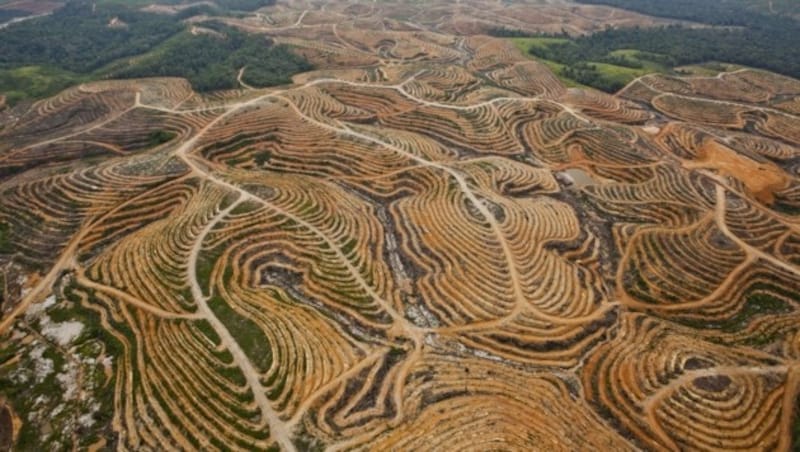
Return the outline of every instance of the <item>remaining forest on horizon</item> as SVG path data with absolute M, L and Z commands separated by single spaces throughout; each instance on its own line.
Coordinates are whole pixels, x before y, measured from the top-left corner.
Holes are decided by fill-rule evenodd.
M 689 71 L 683 66 L 698 65 L 716 72 L 724 71 L 728 64 L 764 69 L 797 78 L 800 77 L 800 45 L 791 45 L 800 35 L 800 22 L 796 16 L 800 11 L 800 2 L 772 2 L 767 6 L 756 0 L 719 1 L 715 0 L 578 0 L 579 3 L 613 6 L 652 16 L 692 22 L 696 25 L 674 25 L 659 27 L 609 28 L 600 32 L 578 37 L 567 34 L 533 34 L 507 28 L 500 28 L 489 31 L 493 36 L 514 38 L 521 49 L 548 63 L 554 71 L 567 81 L 589 86 L 608 92 L 616 92 L 636 77 L 650 73 L 689 75 Z
M 260 87 L 289 83 L 291 75 L 312 68 L 303 58 L 293 54 L 284 46 L 274 46 L 263 36 L 248 34 L 212 21 L 193 26 L 182 22 L 186 18 L 201 15 L 233 15 L 273 4 L 275 0 L 223 0 L 214 6 L 203 4 L 183 9 L 175 14 L 158 14 L 137 9 L 148 2 L 70 0 L 65 6 L 56 10 L 50 15 L 27 21 L 0 30 L 0 92 L 5 94 L 9 103 L 51 95 L 73 84 L 91 80 L 161 76 L 186 77 L 199 92 L 239 87 L 237 76 L 243 66 L 242 82 Z M 177 0 L 169 0 L 163 4 L 178 4 Z

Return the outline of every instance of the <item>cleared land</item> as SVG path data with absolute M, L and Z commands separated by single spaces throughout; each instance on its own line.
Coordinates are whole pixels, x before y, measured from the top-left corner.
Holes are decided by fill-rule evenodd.
M 240 18 L 220 19 L 231 26 L 286 44 L 317 67 L 279 88 L 250 89 L 239 70 L 240 89 L 198 95 L 184 78 L 155 78 L 84 83 L 48 99 L 0 111 L 0 442 L 20 449 L 311 450 L 790 450 L 795 432 L 800 361 L 800 81 L 747 68 L 710 77 L 642 76 L 615 95 L 566 86 L 545 65 L 527 58 L 511 41 L 481 35 L 483 25 L 532 23 L 543 13 L 589 28 L 640 16 L 605 8 L 465 2 L 281 3 Z

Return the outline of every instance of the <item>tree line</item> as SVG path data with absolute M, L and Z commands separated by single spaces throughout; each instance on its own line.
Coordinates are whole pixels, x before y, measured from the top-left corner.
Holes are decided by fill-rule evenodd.
M 579 3 L 604 5 L 615 7 L 653 16 L 676 19 L 718 26 L 738 26 L 752 28 L 759 28 L 770 27 L 777 21 L 794 21 L 791 17 L 774 14 L 767 14 L 767 9 L 763 7 L 759 9 L 756 2 L 752 0 L 593 0 L 575 0 Z M 800 13 L 800 6 L 792 6 L 789 11 Z
M 288 83 L 292 74 L 309 70 L 311 66 L 305 59 L 292 53 L 286 46 L 274 46 L 263 36 L 251 35 L 217 23 L 206 23 L 202 25 L 212 29 L 221 35 L 204 34 L 194 35 L 186 31 L 172 40 L 155 54 L 144 58 L 133 65 L 113 74 L 114 78 L 134 78 L 154 76 L 174 76 L 187 78 L 197 91 L 206 91 L 235 88 L 239 69 L 246 67 L 242 81 L 250 85 L 260 87 Z
M 764 13 L 755 8 L 752 1 L 742 0 L 719 1 L 713 0 L 577 0 L 582 3 L 602 4 L 626 9 L 655 16 L 692 21 L 715 26 L 708 28 L 691 28 L 677 25 L 659 28 L 608 30 L 585 37 L 578 38 L 575 42 L 577 49 L 553 48 L 553 52 L 564 51 L 577 52 L 584 56 L 595 57 L 605 52 L 628 48 L 641 50 L 662 55 L 663 63 L 671 66 L 704 62 L 713 60 L 761 68 L 800 79 L 800 45 L 796 45 L 800 34 L 800 22 L 789 16 Z
M 89 0 L 70 1 L 50 15 L 10 26 L 0 31 L 0 68 L 9 68 L 33 65 L 48 65 L 80 73 L 90 72 L 116 59 L 144 53 L 183 29 L 183 25 L 170 16 L 147 13 L 114 5 L 94 10 Z M 126 26 L 114 28 L 107 26 L 115 16 Z
M 243 80 L 250 85 L 263 86 L 287 83 L 292 74 L 310 69 L 312 65 L 283 46 L 273 46 L 265 38 L 247 34 L 220 24 L 200 24 L 217 29 L 221 36 L 201 35 L 193 36 L 181 20 L 200 14 L 224 15 L 233 10 L 247 11 L 274 4 L 275 0 L 217 0 L 214 6 L 204 4 L 186 9 L 175 15 L 156 14 L 142 11 L 126 4 L 88 0 L 69 0 L 65 5 L 47 16 L 16 24 L 0 30 L 0 92 L 14 92 L 14 98 L 36 97 L 53 94 L 78 79 L 87 80 L 101 78 L 169 76 L 187 77 L 197 91 L 233 88 L 237 85 L 236 76 L 240 67 L 247 66 Z M 36 73 L 42 75 L 39 87 L 20 87 L 18 69 L 27 67 L 42 68 Z M 119 22 L 118 26 L 108 26 L 115 17 Z M 136 55 L 136 60 L 126 60 Z M 168 4 L 177 0 L 166 0 Z
M 621 87 L 619 80 L 611 80 L 603 75 L 592 62 L 605 63 L 636 69 L 643 68 L 640 59 L 655 62 L 668 69 L 678 66 L 718 61 L 764 69 L 800 79 L 800 45 L 795 45 L 800 34 L 800 22 L 788 16 L 758 12 L 751 3 L 741 0 L 720 1 L 714 0 L 577 0 L 582 3 L 602 4 L 617 7 L 655 16 L 699 22 L 714 26 L 701 28 L 680 25 L 646 28 L 607 29 L 590 35 L 573 38 L 564 33 L 559 35 L 532 35 L 519 30 L 500 29 L 490 30 L 489 34 L 501 37 L 551 37 L 568 38 L 569 42 L 553 42 L 531 47 L 529 51 L 532 55 L 564 65 L 560 75 L 612 93 Z M 631 49 L 639 51 L 638 58 L 629 58 L 612 52 Z
M 531 53 L 537 56 L 569 65 L 587 61 L 598 61 L 632 67 L 631 60 L 620 57 L 609 57 L 610 52 L 625 49 L 635 49 L 645 52 L 648 59 L 670 67 L 714 61 L 720 61 L 765 69 L 800 79 L 800 46 L 791 45 L 800 34 L 800 30 L 788 28 L 767 30 L 751 29 L 689 28 L 678 25 L 668 27 L 651 28 L 610 29 L 587 36 L 580 37 L 566 43 L 554 43 L 531 49 Z

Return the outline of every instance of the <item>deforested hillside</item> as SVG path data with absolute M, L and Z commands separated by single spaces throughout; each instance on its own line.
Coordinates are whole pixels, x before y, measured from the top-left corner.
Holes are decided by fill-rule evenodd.
M 547 32 L 554 22 L 589 34 L 609 24 L 658 26 L 663 20 L 609 7 L 545 2 L 466 2 L 282 2 L 254 10 L 212 15 L 189 22 L 217 56 L 232 39 L 233 85 L 203 92 L 179 74 L 82 81 L 47 98 L 19 102 L 0 111 L 0 449 L 24 450 L 790 450 L 796 439 L 800 344 L 800 80 L 746 67 L 699 76 L 668 72 L 641 74 L 614 95 L 568 82 L 550 63 L 531 58 L 510 39 L 486 34 L 499 29 Z M 278 86 L 264 87 L 247 74 L 276 67 L 237 59 L 255 39 L 293 66 Z M 146 53 L 137 64 L 154 65 L 161 54 Z M 186 45 L 178 34 L 168 45 Z

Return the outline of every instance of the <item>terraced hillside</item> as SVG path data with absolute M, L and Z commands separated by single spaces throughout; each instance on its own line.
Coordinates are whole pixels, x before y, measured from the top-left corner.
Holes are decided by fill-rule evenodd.
M 182 78 L 85 83 L 46 100 L 0 112 L 0 447 L 103 450 L 489 450 L 790 450 L 796 430 L 800 347 L 800 81 L 746 69 L 710 77 L 642 76 L 615 96 L 564 86 L 548 68 L 524 56 L 512 43 L 480 34 L 490 27 L 536 28 L 537 17 L 558 17 L 582 29 L 645 18 L 606 7 L 467 2 L 286 2 L 226 23 L 288 45 L 321 69 L 296 76 L 291 86 L 196 94 Z

